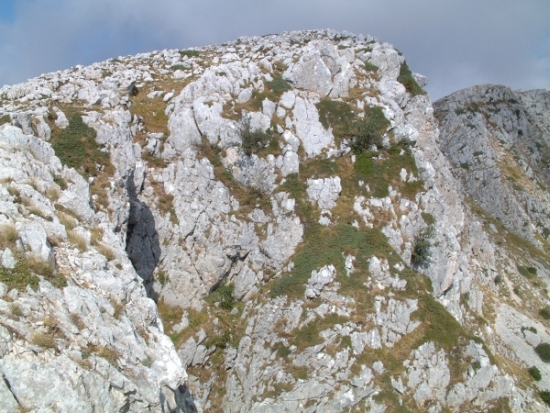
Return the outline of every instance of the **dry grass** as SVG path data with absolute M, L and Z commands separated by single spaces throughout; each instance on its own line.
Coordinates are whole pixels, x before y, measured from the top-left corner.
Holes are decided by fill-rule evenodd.
M 60 209 L 58 205 L 57 208 L 57 216 L 61 224 L 64 225 L 67 231 L 70 231 L 76 227 L 78 223 L 78 220 L 67 213 L 59 211 Z
M 91 245 L 96 246 L 102 240 L 104 235 L 104 231 L 103 228 L 99 227 L 94 227 L 91 231 Z
M 19 235 L 14 225 L 2 225 L 0 228 L 0 249 L 4 249 L 8 247 L 13 247 Z
M 88 249 L 88 245 L 86 240 L 85 238 L 74 231 L 70 230 L 69 232 L 68 230 L 68 238 L 69 242 L 70 242 L 77 247 L 80 252 L 84 252 Z
M 114 250 L 107 246 L 103 244 L 100 244 L 95 247 L 98 252 L 107 258 L 108 261 L 113 261 L 116 257 Z
M 52 335 L 45 333 L 35 333 L 32 338 L 31 342 L 35 345 L 45 348 L 55 348 L 56 346 L 55 339 Z

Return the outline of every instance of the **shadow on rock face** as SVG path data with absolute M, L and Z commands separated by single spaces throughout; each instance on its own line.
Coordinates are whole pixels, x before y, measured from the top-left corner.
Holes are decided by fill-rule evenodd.
M 126 246 L 127 253 L 136 271 L 144 281 L 144 285 L 148 294 L 152 299 L 156 300 L 155 294 L 152 289 L 153 283 L 153 273 L 160 260 L 161 251 L 158 234 L 156 230 L 154 217 L 147 205 L 138 199 L 135 185 L 131 174 L 127 181 L 127 188 L 130 201 L 130 210 Z

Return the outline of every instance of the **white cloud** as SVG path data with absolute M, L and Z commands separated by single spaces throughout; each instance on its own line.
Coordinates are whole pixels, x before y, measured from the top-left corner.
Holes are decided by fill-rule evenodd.
M 550 7 L 548 0 L 528 0 L 520 2 L 511 0 L 463 0 L 459 2 L 432 0 L 403 1 L 398 0 L 303 0 L 299 2 L 287 0 L 235 0 L 228 2 L 209 0 L 130 0 L 123 2 L 111 0 L 17 0 L 15 22 L 0 24 L 0 84 L 20 82 L 42 73 L 128 54 L 164 48 L 198 46 L 227 41 L 243 35 L 260 35 L 288 30 L 327 28 L 374 35 L 393 44 L 403 52 L 412 69 L 430 77 L 429 93 L 436 98 L 460 88 L 482 83 L 501 83 L 517 88 L 550 87 L 549 59 Z

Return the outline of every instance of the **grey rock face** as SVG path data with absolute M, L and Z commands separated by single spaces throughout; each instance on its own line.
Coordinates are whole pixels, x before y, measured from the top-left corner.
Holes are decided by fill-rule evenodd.
M 546 186 L 550 181 L 549 171 L 542 160 L 548 150 L 549 140 L 543 119 L 544 104 L 532 111 L 530 103 L 532 99 L 531 94 L 525 94 L 525 103 L 521 100 L 522 92 L 516 93 L 503 86 L 485 85 L 459 91 L 437 102 L 434 106 L 441 125 L 441 145 L 443 150 L 455 165 L 454 172 L 461 178 L 465 188 L 476 201 L 492 215 L 500 220 L 514 232 L 534 243 L 538 243 L 534 233 L 543 233 L 545 228 L 550 228 L 548 204 L 550 200 L 546 191 L 540 189 L 541 185 Z M 541 101 L 548 99 L 545 95 L 541 95 Z

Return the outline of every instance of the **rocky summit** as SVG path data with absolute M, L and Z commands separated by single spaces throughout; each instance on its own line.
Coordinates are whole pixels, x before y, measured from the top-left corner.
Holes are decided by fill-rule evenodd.
M 373 37 L 323 30 L 244 38 L 221 45 L 138 54 L 40 76 L 25 83 L 0 88 L 0 379 L 0 412 L 480 412 L 546 412 L 550 407 L 550 94 L 545 91 L 513 91 L 503 86 L 483 85 L 459 91 L 432 104 L 423 89 L 428 79 L 411 71 L 399 50 Z

